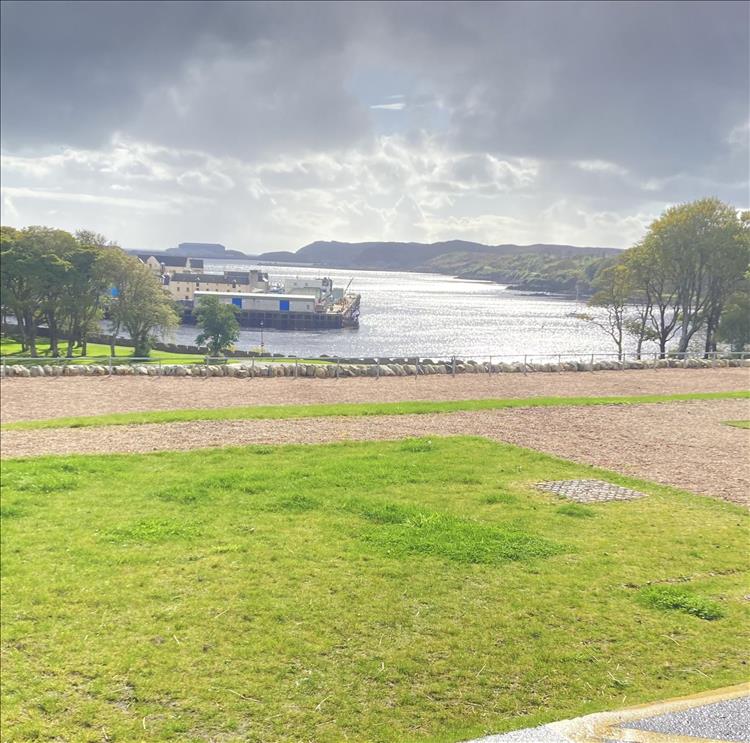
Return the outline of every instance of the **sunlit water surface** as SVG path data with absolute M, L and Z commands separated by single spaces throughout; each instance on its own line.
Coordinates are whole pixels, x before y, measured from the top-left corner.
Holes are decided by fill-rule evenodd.
M 491 355 L 520 356 L 526 355 L 612 353 L 614 344 L 603 331 L 592 324 L 573 317 L 576 312 L 590 312 L 584 303 L 566 299 L 522 295 L 492 283 L 463 280 L 435 274 L 324 269 L 281 266 L 263 266 L 272 281 L 293 278 L 331 276 L 336 287 L 345 287 L 352 280 L 350 290 L 362 295 L 359 330 L 315 331 L 263 331 L 264 346 L 269 352 L 310 356 L 321 355 L 355 357 L 418 356 L 479 358 Z M 257 268 L 258 264 L 206 261 L 206 270 L 213 272 Z M 260 346 L 260 330 L 242 330 L 238 348 L 249 349 Z M 193 344 L 196 332 L 194 327 L 181 327 L 176 333 L 177 342 Z

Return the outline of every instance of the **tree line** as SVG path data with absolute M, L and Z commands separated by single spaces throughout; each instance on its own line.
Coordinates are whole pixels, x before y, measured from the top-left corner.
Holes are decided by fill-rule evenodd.
M 0 283 L 3 320 L 10 314 L 15 318 L 23 351 L 33 357 L 38 356 L 37 343 L 38 326 L 45 325 L 48 329 L 51 356 L 72 356 L 77 346 L 85 357 L 88 334 L 100 332 L 100 320 L 106 315 L 111 329 L 111 353 L 115 356 L 115 341 L 122 329 L 126 330 L 133 341 L 135 357 L 147 356 L 156 337 L 176 327 L 179 322 L 179 315 L 168 293 L 148 267 L 100 234 L 84 230 L 72 234 L 63 230 L 34 226 L 20 230 L 3 226 L 0 230 Z M 65 350 L 60 349 L 64 338 L 67 342 Z
M 593 282 L 595 293 L 588 304 L 603 310 L 595 315 L 581 314 L 581 318 L 596 324 L 611 337 L 621 359 L 627 337 L 633 338 L 639 359 L 647 342 L 653 342 L 663 358 L 674 342 L 678 353 L 686 352 L 699 339 L 706 354 L 716 351 L 718 341 L 729 343 L 734 350 L 743 350 L 750 340 L 750 212 L 739 213 L 736 209 L 713 197 L 669 208 L 651 224 L 643 239 L 598 273 Z

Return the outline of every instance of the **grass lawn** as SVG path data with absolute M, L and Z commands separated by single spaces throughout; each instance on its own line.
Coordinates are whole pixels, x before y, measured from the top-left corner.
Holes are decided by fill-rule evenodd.
M 72 428 L 178 422 L 202 420 L 281 419 L 340 416 L 361 416 L 423 414 L 515 408 L 606 405 L 651 404 L 680 401 L 726 399 L 749 399 L 749 391 L 692 393 L 663 395 L 616 396 L 598 397 L 551 397 L 509 398 L 449 401 L 421 401 L 381 403 L 355 403 L 299 405 L 252 406 L 221 408 L 208 408 L 122 413 L 16 422 L 2 425 L 2 430 L 29 430 L 67 427 Z
M 729 504 L 633 480 L 484 439 L 440 438 L 315 446 L 253 447 L 142 455 L 53 457 L 3 462 L 2 517 L 2 721 L 5 741 L 449 741 L 740 682 L 747 678 L 748 626 L 748 513 Z M 531 488 L 536 481 L 596 476 L 647 491 L 647 499 L 590 506 L 571 504 Z
M 750 429 L 750 421 L 738 420 L 740 421 L 725 421 L 726 425 L 738 428 L 746 429 Z
M 108 344 L 87 343 L 87 357 L 81 357 L 81 348 L 75 349 L 72 363 L 101 363 L 109 360 L 111 350 Z M 156 350 L 151 350 L 149 360 L 178 364 L 187 363 L 205 363 L 205 356 L 197 354 L 179 354 Z M 28 354 L 21 351 L 21 343 L 3 337 L 0 341 L 0 355 L 4 357 L 12 364 L 14 357 L 28 358 Z M 256 363 L 282 362 L 327 363 L 317 360 L 311 360 L 275 357 L 255 357 Z M 37 349 L 41 363 L 49 363 L 52 359 L 49 355 L 49 344 L 41 340 L 37 345 Z M 133 347 L 115 345 L 116 357 L 124 361 L 133 355 Z M 67 348 L 66 341 L 60 343 L 60 349 L 64 355 Z
M 197 361 L 204 361 L 204 356 L 193 354 L 177 354 L 154 350 L 149 354 L 152 360 L 171 360 L 175 363 Z M 21 343 L 3 337 L 0 341 L 0 355 L 9 357 L 13 356 L 27 358 L 29 354 L 21 351 Z M 95 364 L 97 359 L 108 359 L 110 355 L 110 346 L 105 344 L 88 343 L 86 360 Z M 127 358 L 133 355 L 133 347 L 116 345 L 115 349 L 117 357 Z M 49 354 L 49 344 L 41 339 L 37 346 L 38 354 L 46 358 Z M 64 355 L 67 348 L 67 342 L 63 340 L 60 344 L 61 351 Z M 81 349 L 74 349 L 74 357 L 81 357 Z M 45 358 L 42 363 L 50 360 Z

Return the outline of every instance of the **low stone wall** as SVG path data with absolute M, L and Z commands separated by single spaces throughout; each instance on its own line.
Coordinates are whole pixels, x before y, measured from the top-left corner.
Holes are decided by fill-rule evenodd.
M 111 366 L 92 364 L 72 364 L 62 361 L 56 364 L 22 365 L 7 365 L 0 367 L 0 377 L 48 377 L 73 376 L 77 377 L 114 376 L 226 377 L 241 378 L 274 377 L 312 378 L 385 377 L 427 375 L 528 373 L 541 372 L 580 372 L 675 368 L 703 369 L 717 367 L 750 367 L 750 359 L 721 359 L 711 360 L 690 358 L 686 360 L 668 359 L 618 362 L 614 361 L 568 361 L 560 363 L 497 363 L 462 361 L 443 363 L 427 360 L 410 363 L 327 363 L 323 364 L 291 363 L 232 363 L 212 365 L 198 364 L 160 364 L 156 362 L 145 364 L 120 364 Z

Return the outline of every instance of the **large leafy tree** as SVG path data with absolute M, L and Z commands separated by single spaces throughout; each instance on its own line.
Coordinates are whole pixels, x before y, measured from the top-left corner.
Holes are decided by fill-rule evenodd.
M 749 248 L 747 237 L 748 223 L 743 221 L 734 208 L 714 198 L 707 198 L 670 208 L 651 225 L 644 241 L 654 255 L 654 264 L 663 268 L 670 289 L 674 294 L 674 308 L 677 313 L 678 352 L 686 352 L 693 337 L 700 330 L 707 330 L 707 346 L 713 346 L 713 337 L 725 302 L 741 280 L 748 264 Z
M 79 345 L 86 356 L 87 335 L 97 330 L 104 310 L 104 300 L 112 282 L 110 253 L 121 250 L 102 235 L 87 230 L 77 231 L 75 237 L 76 246 L 67 258 L 72 267 L 68 273 L 65 289 L 64 313 L 68 340 L 67 356 L 72 356 L 75 343 Z
M 222 304 L 217 297 L 211 296 L 200 298 L 195 314 L 197 322 L 202 332 L 195 338 L 198 345 L 207 345 L 210 356 L 218 356 L 223 354 L 239 339 L 240 327 L 236 317 L 238 308 L 231 304 Z
M 76 247 L 75 239 L 66 231 L 34 226 L 19 231 L 12 228 L 3 227 L 0 248 L 2 299 L 4 308 L 15 316 L 23 347 L 32 357 L 37 355 L 36 341 L 38 324 L 43 321 L 48 323 L 53 354 L 57 354 L 60 318 L 64 314 L 68 293 L 65 286 L 72 267 L 69 260 Z
M 718 340 L 729 343 L 734 351 L 744 351 L 746 346 L 750 344 L 750 272 L 740 287 L 727 301 L 717 329 Z
M 169 293 L 165 290 L 149 268 L 133 257 L 126 255 L 115 268 L 114 286 L 116 296 L 112 297 L 109 304 L 109 317 L 113 328 L 125 328 L 134 343 L 134 357 L 147 357 L 157 336 L 165 334 L 179 325 L 179 317 Z

